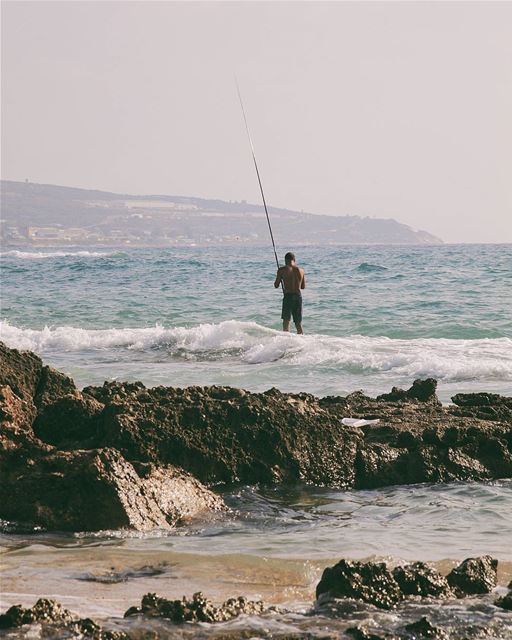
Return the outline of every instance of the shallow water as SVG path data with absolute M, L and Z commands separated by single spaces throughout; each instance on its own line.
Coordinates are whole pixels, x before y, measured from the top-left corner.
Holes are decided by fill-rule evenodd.
M 466 557 L 490 553 L 499 559 L 499 591 L 512 579 L 512 479 L 487 483 L 462 483 L 392 487 L 369 491 L 335 491 L 308 486 L 280 487 L 240 487 L 223 493 L 232 512 L 192 523 L 173 532 L 132 533 L 119 531 L 71 534 L 2 534 L 3 607 L 16 602 L 32 604 L 39 594 L 53 597 L 80 614 L 110 619 L 119 617 L 130 606 L 138 603 L 143 593 L 154 592 L 173 598 L 201 590 L 216 602 L 241 594 L 286 608 L 293 613 L 274 616 L 269 623 L 274 632 L 285 623 L 298 632 L 320 630 L 326 623 L 340 634 L 347 625 L 347 617 L 332 621 L 321 616 L 311 619 L 302 615 L 312 608 L 315 587 L 323 569 L 341 558 L 386 560 L 390 565 L 424 559 L 445 573 Z M 461 618 L 475 622 L 484 614 L 500 622 L 499 633 L 504 634 L 501 621 L 508 618 L 492 605 L 492 596 L 467 603 L 403 605 L 397 614 L 385 613 L 363 606 L 358 615 L 362 621 L 375 621 L 376 616 L 387 629 L 419 617 L 418 610 L 428 613 L 430 619 L 446 625 L 447 607 L 458 607 Z M 256 618 L 246 622 L 249 626 L 264 624 Z M 354 622 L 353 610 L 348 619 Z

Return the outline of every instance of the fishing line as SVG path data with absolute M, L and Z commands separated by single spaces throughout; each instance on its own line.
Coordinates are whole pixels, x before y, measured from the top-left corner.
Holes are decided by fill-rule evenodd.
M 235 81 L 238 95 L 241 107 L 246 130 L 250 145 L 254 164 L 262 198 L 273 248 L 276 264 L 279 270 L 279 263 L 272 229 L 264 193 L 256 159 L 253 142 L 250 133 L 245 111 L 238 82 L 238 81 L 235 75 Z M 281 283 L 283 287 L 283 291 L 285 286 Z

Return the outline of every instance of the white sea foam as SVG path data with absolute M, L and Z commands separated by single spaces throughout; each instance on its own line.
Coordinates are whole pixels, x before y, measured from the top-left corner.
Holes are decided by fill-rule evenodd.
M 31 252 L 16 250 L 10 250 L 5 252 L 1 252 L 0 256 L 5 257 L 9 257 L 21 259 L 42 259 L 49 258 L 72 257 L 79 257 L 92 258 L 116 255 L 117 252 L 105 252 L 83 251 L 61 251 L 41 252 L 39 251 Z
M 431 376 L 444 381 L 460 381 L 481 380 L 512 381 L 512 340 L 508 338 L 461 340 L 428 338 L 408 340 L 355 335 L 343 337 L 320 335 L 297 336 L 269 329 L 252 322 L 227 321 L 216 324 L 202 324 L 191 328 L 157 326 L 145 328 L 105 329 L 95 330 L 64 326 L 39 330 L 18 328 L 6 322 L 0 322 L 0 338 L 10 347 L 32 350 L 43 355 L 47 353 L 129 349 L 143 352 L 156 349 L 165 350 L 170 356 L 220 361 L 236 359 L 240 364 L 265 365 L 278 361 L 280 365 L 299 365 L 304 369 L 319 367 L 354 373 L 388 373 L 409 379 Z

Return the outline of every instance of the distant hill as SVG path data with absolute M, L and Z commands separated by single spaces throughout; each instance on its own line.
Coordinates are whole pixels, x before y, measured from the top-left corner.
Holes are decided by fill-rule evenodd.
M 29 243 L 36 244 L 131 244 L 135 246 L 150 246 L 200 244 L 230 244 L 237 243 L 260 244 L 268 242 L 268 230 L 263 207 L 255 204 L 166 195 L 131 195 L 24 182 L 1 181 L 2 218 L 1 233 L 4 243 L 11 244 Z M 443 241 L 425 231 L 417 231 L 395 220 L 352 216 L 321 215 L 270 207 L 270 212 L 275 238 L 281 245 L 286 238 L 286 244 L 439 244 Z

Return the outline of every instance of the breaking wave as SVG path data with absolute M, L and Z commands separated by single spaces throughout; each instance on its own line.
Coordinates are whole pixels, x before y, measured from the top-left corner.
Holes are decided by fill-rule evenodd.
M 121 252 L 105 252 L 83 251 L 63 251 L 41 252 L 38 251 L 34 252 L 29 252 L 17 250 L 11 250 L 0 253 L 0 257 L 9 257 L 21 259 L 42 259 L 49 258 L 72 257 L 78 257 L 91 258 L 121 255 Z
M 102 329 L 85 329 L 66 326 L 37 330 L 20 328 L 0 321 L 0 337 L 9 347 L 31 350 L 41 354 L 60 352 L 107 351 L 125 349 L 139 352 L 139 357 L 147 352 L 154 355 L 155 350 L 165 353 L 165 357 L 201 361 L 233 361 L 248 365 L 263 365 L 277 362 L 281 365 L 299 365 L 305 369 L 319 367 L 354 373 L 370 373 L 387 372 L 410 378 L 431 376 L 443 381 L 512 381 L 512 338 L 462 340 L 426 338 L 409 340 L 355 335 L 341 337 L 322 335 L 297 336 L 266 328 L 253 322 L 242 322 L 233 320 L 214 324 L 203 324 L 193 327 L 178 327 L 168 328 L 158 325 L 146 328 Z

